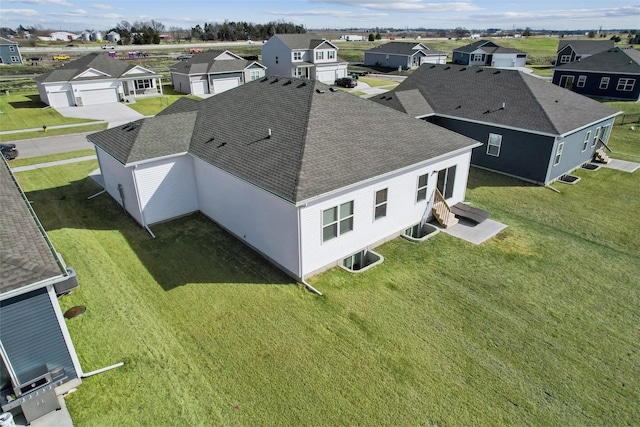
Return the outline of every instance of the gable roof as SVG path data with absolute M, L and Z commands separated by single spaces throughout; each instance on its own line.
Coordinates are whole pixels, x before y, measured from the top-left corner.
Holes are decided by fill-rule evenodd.
M 364 181 L 461 150 L 467 150 L 477 145 L 475 141 L 429 123 L 415 119 L 340 90 L 334 91 L 320 82 L 293 78 L 269 77 L 251 82 L 201 101 L 179 101 L 157 116 L 152 124 L 149 119 L 141 119 L 138 135 L 119 127 L 92 134 L 86 138 L 124 164 L 156 158 L 159 154 L 153 144 L 142 145 L 140 134 L 152 127 L 156 143 L 176 153 L 183 152 L 185 140 L 174 142 L 175 135 L 189 136 L 188 153 L 295 204 Z M 196 114 L 194 123 L 190 114 Z
M 234 72 L 240 72 L 255 64 L 263 68 L 267 68 L 256 61 L 244 59 L 237 55 L 227 50 L 209 50 L 195 55 L 191 58 L 185 61 L 181 61 L 171 66 L 169 70 L 177 73 L 194 74 L 221 73 Z M 230 54 L 234 59 L 218 59 L 223 54 Z
M 327 40 L 313 33 L 303 33 L 301 34 L 276 34 L 272 37 L 276 37 L 282 41 L 286 45 L 291 49 L 314 49 L 324 43 L 330 44 L 333 48 L 338 49 L 334 44 Z
M 3 157 L 0 161 L 0 198 L 2 202 L 3 212 L 0 216 L 0 294 L 11 291 L 56 277 L 64 275 L 65 273 L 49 240 L 38 220 L 29 202 L 11 172 L 7 163 Z
M 404 92 L 418 90 L 435 115 L 453 117 L 471 121 L 483 122 L 492 125 L 554 135 L 564 135 L 589 124 L 618 114 L 619 111 L 593 100 L 516 70 L 499 70 L 487 68 L 456 65 L 431 65 L 427 64 L 420 67 L 394 90 L 383 95 L 371 99 L 400 111 L 409 112 L 415 117 L 415 91 L 410 104 L 403 99 Z M 427 109 L 422 116 L 431 114 Z
M 421 43 L 393 42 L 390 42 L 385 44 L 374 47 L 366 51 L 368 53 L 392 54 L 399 55 L 407 55 L 412 56 L 418 52 L 422 52 L 426 55 L 433 55 L 444 54 L 444 52 L 429 48 Z
M 43 83 L 50 82 L 62 82 L 84 80 L 100 80 L 118 78 L 123 77 L 126 73 L 135 68 L 140 68 L 147 72 L 134 74 L 138 78 L 148 76 L 158 77 L 159 75 L 136 65 L 113 58 L 109 57 L 107 53 L 96 53 L 88 54 L 51 71 L 34 78 L 37 82 Z M 104 76 L 79 77 L 90 68 L 105 74 Z
M 498 47 L 496 46 L 498 45 L 491 41 L 482 39 L 467 45 L 457 48 L 452 51 L 456 52 L 460 52 L 469 53 L 474 51 L 481 47 L 485 46 L 486 44 L 486 47 Z
M 621 73 L 630 74 L 640 74 L 640 51 L 633 48 L 619 48 L 617 47 L 601 52 L 573 62 L 560 65 L 554 68 L 560 71 L 565 70 L 599 72 Z
M 571 46 L 571 47 L 578 55 L 582 55 L 586 54 L 590 55 L 610 49 L 615 47 L 615 42 L 612 40 L 580 40 L 560 39 L 558 47 L 557 52 L 559 52 L 567 46 Z
M 18 45 L 18 43 L 14 41 L 1 37 L 0 38 L 0 45 Z

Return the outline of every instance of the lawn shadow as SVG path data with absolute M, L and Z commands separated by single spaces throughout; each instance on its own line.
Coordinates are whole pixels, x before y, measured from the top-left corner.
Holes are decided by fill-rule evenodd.
M 46 107 L 46 104 L 41 101 L 40 96 L 36 94 L 26 95 L 25 97 L 31 99 L 28 101 L 23 101 L 9 102 L 9 104 L 15 109 L 37 108 L 40 109 Z
M 101 191 L 100 186 L 88 177 L 64 186 L 25 193 L 47 233 L 67 229 L 96 231 L 96 233 L 80 233 L 83 237 L 91 240 L 85 247 L 103 246 L 112 250 L 132 251 L 144 268 L 165 291 L 188 284 L 262 284 L 295 285 L 295 281 L 252 249 L 200 213 L 194 214 L 151 226 L 155 238 L 135 221 L 109 194 L 103 193 L 88 199 Z M 114 266 L 111 260 L 101 262 L 100 255 L 96 253 L 96 259 L 91 268 L 123 268 L 139 276 L 144 274 L 134 270 L 141 268 L 135 260 L 126 261 L 126 266 Z M 121 237 L 103 233 L 99 231 L 116 231 L 126 241 L 127 245 L 118 244 Z M 110 259 L 127 259 L 125 252 L 118 254 L 112 253 Z
M 538 186 L 537 184 L 529 183 L 519 179 L 484 169 L 471 166 L 469 171 L 469 175 L 467 185 L 467 189 L 473 190 L 474 189 L 484 187 L 525 187 Z

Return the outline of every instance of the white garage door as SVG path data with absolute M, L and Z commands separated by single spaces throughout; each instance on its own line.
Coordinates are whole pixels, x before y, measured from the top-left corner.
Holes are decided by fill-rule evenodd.
M 318 70 L 316 74 L 316 80 L 328 84 L 332 84 L 335 82 L 336 78 L 336 73 L 334 70 L 330 70 L 322 71 Z
M 199 81 L 193 81 L 192 84 L 192 94 L 206 94 L 207 92 L 207 82 L 203 80 Z
M 101 89 L 81 91 L 80 96 L 82 100 L 82 105 L 91 105 L 109 103 L 113 103 L 118 102 L 117 92 L 115 88 L 109 88 L 105 89 Z
M 240 84 L 239 78 L 227 78 L 225 79 L 219 79 L 213 80 L 213 92 L 216 94 L 232 89 L 236 87 Z
M 71 93 L 68 90 L 63 92 L 52 92 L 48 94 L 49 102 L 50 107 L 67 107 L 75 105 L 72 101 Z

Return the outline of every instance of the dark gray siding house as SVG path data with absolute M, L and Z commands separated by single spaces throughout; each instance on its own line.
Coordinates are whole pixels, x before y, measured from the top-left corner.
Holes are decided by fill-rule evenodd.
M 516 177 L 527 181 L 545 185 L 568 173 L 593 159 L 595 151 L 607 141 L 614 118 L 619 111 L 569 91 L 560 89 L 540 79 L 515 70 L 494 70 L 456 65 L 423 65 L 391 92 L 370 99 L 472 138 L 484 144 L 473 149 L 471 163 L 476 166 Z
M 582 95 L 597 99 L 635 101 L 640 100 L 640 51 L 632 48 L 613 48 L 602 52 L 598 53 L 581 60 L 557 66 L 554 70 L 552 83 Z
M 49 240 L 26 197 L 15 180 L 4 158 L 0 162 L 0 197 L 4 211 L 0 218 L 0 398 L 1 412 L 23 413 L 28 422 L 47 412 L 47 405 L 42 404 L 36 412 L 30 403 L 36 400 L 54 402 L 54 411 L 58 395 L 80 384 L 81 369 L 58 302 L 57 297 L 78 286 L 75 271 L 65 266 Z M 6 398 L 13 395 L 14 400 Z
M 612 40 L 576 40 L 560 39 L 558 47 L 555 65 L 560 65 L 583 59 L 600 52 L 606 51 L 615 47 L 615 42 Z

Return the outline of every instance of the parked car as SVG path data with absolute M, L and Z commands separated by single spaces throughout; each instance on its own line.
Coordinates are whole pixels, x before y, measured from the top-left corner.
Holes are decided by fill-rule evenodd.
M 65 61 L 70 59 L 70 55 L 58 54 L 57 55 L 53 55 L 52 59 L 55 61 Z
M 40 56 L 32 56 L 27 58 L 28 61 L 41 61 L 43 58 Z
M 104 45 L 100 48 L 105 49 L 115 49 L 115 47 L 111 45 Z
M 15 159 L 18 155 L 18 151 L 15 144 L 1 143 L 0 146 L 0 151 L 4 157 L 8 160 L 10 160 Z
M 355 88 L 357 85 L 357 81 L 354 79 L 350 77 L 343 77 L 345 78 L 340 78 L 335 80 L 335 85 L 340 86 L 347 88 Z
M 65 45 L 65 47 L 76 47 L 76 45 L 72 43 L 68 43 L 70 44 Z
M 177 59 L 182 61 L 183 60 L 187 60 L 191 58 L 193 56 L 189 55 L 181 55 L 176 58 Z
M 146 52 L 142 52 L 140 51 L 135 53 L 138 55 L 136 56 L 141 57 L 147 57 L 150 55 Z

